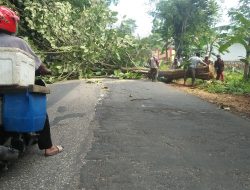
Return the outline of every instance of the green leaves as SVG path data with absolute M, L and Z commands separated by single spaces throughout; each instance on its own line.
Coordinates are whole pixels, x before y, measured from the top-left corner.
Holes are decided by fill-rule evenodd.
M 209 38 L 211 34 L 211 28 L 215 20 L 215 17 L 217 13 L 218 6 L 214 0 L 205 1 L 201 0 L 172 0 L 164 1 L 166 0 L 161 0 L 157 3 L 156 10 L 153 14 L 155 15 L 154 26 L 154 30 L 159 33 L 166 42 L 172 38 L 174 39 L 174 43 L 177 54 L 185 54 L 187 55 L 198 49 L 200 49 L 209 42 Z M 198 39 L 195 42 L 194 39 Z
M 249 94 L 250 92 L 250 83 L 246 81 L 242 80 L 242 74 L 240 73 L 236 73 L 226 72 L 225 75 L 225 82 L 222 82 L 218 80 L 209 81 L 205 81 L 200 87 L 204 89 L 209 92 L 214 93 L 219 93 L 238 94 Z
M 56 80 L 72 79 L 111 74 L 114 68 L 126 67 L 143 64 L 144 60 L 148 55 L 146 44 L 135 38 L 132 34 L 136 26 L 134 20 L 124 20 L 123 25 L 115 28 L 113 25 L 117 20 L 117 13 L 110 10 L 108 6 L 111 3 L 117 3 L 117 0 L 102 0 L 98 1 L 86 0 L 28 0 L 11 3 L 7 0 L 0 0 L 4 4 L 16 8 L 19 12 L 21 19 L 19 26 L 19 35 L 26 40 L 39 55 L 52 71 L 54 76 L 47 78 L 49 82 Z M 129 79 L 134 74 L 126 74 Z M 104 67 L 108 64 L 108 68 Z
M 245 59 L 243 59 L 245 64 L 244 77 L 245 80 L 249 78 L 248 77 L 250 74 L 249 70 L 249 66 L 250 62 L 249 63 L 250 57 L 250 20 L 245 16 L 241 12 L 241 10 L 238 10 L 238 13 L 235 9 L 235 12 L 231 13 L 233 15 L 232 17 L 234 20 L 234 24 L 231 28 L 230 32 L 227 35 L 224 40 L 225 42 L 220 46 L 219 51 L 222 52 L 226 51 L 231 45 L 235 43 L 239 43 L 243 45 L 245 47 L 246 51 L 246 55 Z
M 119 78 L 120 79 L 138 79 L 142 78 L 142 75 L 138 73 L 129 72 L 123 73 L 119 68 L 118 70 L 114 70 L 114 76 Z

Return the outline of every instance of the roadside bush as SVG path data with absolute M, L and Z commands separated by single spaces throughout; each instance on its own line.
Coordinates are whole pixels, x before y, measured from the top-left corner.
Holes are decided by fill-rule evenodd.
M 242 75 L 241 73 L 226 72 L 225 75 L 225 81 L 223 82 L 215 80 L 209 81 L 205 81 L 201 83 L 200 83 L 199 87 L 209 92 L 214 93 L 219 93 L 238 94 L 250 94 L 250 81 L 247 81 L 243 80 Z

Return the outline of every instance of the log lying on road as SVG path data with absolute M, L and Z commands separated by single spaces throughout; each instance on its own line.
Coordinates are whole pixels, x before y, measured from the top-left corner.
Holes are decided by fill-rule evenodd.
M 183 69 L 174 69 L 176 70 L 159 71 L 159 73 L 158 77 L 164 79 L 162 80 L 166 82 L 170 82 L 173 80 L 184 78 L 185 74 L 185 70 Z M 213 74 L 209 71 L 209 67 L 198 67 L 196 70 L 196 78 L 199 79 L 205 80 L 209 80 L 213 78 Z M 130 72 L 138 73 L 148 76 L 148 74 L 150 70 L 149 68 L 139 67 L 136 67 L 132 68 L 122 68 L 121 70 L 125 72 L 129 71 Z M 190 75 L 186 76 L 189 78 L 192 76 Z
M 181 69 L 174 69 L 176 70 L 160 71 L 159 72 L 159 76 L 157 77 L 164 78 L 166 82 L 171 82 L 173 80 L 184 78 L 185 74 L 185 70 Z M 196 78 L 204 80 L 209 80 L 213 78 L 212 74 L 209 72 L 209 68 L 207 67 L 200 67 L 196 69 Z M 188 78 L 192 77 L 190 76 L 192 75 L 187 75 Z
M 183 78 L 185 74 L 185 71 L 182 69 L 176 69 L 176 70 L 160 71 L 159 72 L 158 77 L 163 77 L 169 79 L 176 79 Z

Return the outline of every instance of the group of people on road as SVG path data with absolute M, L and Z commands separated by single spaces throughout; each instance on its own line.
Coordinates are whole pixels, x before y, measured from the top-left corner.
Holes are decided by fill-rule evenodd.
M 196 70 L 199 65 L 203 65 L 204 66 L 209 67 L 210 72 L 214 73 L 215 71 L 216 75 L 216 80 L 219 80 L 224 81 L 224 73 L 223 75 L 224 67 L 224 62 L 221 57 L 220 55 L 216 55 L 217 59 L 214 63 L 210 60 L 208 55 L 205 56 L 204 60 L 201 59 L 200 53 L 196 53 L 195 56 L 193 56 L 188 59 L 189 63 L 189 64 L 185 71 L 184 82 L 184 86 L 186 83 L 187 77 L 190 76 L 191 76 L 192 80 L 192 86 L 194 86 L 196 74 Z M 152 55 L 148 62 L 150 69 L 150 79 L 151 77 L 152 81 L 156 81 L 158 76 L 159 62 L 159 60 L 155 57 L 157 56 Z M 176 57 L 173 62 L 170 68 L 172 69 L 176 69 L 180 68 L 181 64 L 180 59 L 179 59 Z

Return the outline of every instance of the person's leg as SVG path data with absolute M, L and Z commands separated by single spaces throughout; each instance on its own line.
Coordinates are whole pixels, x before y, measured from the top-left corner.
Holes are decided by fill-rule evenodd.
M 151 79 L 152 79 L 152 70 L 151 67 L 148 73 L 148 78 Z
M 192 86 L 194 86 L 195 80 L 195 68 L 192 68 L 191 72 L 192 78 Z
M 158 69 L 156 69 L 155 81 L 156 80 L 158 79 Z
M 152 81 L 154 76 L 153 69 L 154 68 L 150 68 L 150 78 Z
M 221 81 L 224 81 L 224 74 L 222 70 L 221 75 Z
M 44 128 L 43 130 L 39 132 L 38 141 L 38 143 L 39 149 L 43 150 L 44 148 L 45 152 L 45 156 L 52 156 L 63 151 L 63 147 L 59 145 L 53 145 L 52 142 L 50 130 L 50 126 L 49 122 L 48 115 L 46 115 L 46 119 L 45 123 Z
M 154 68 L 152 68 L 152 81 L 155 81 L 156 80 L 156 76 L 157 72 L 156 74 L 156 69 Z
M 151 79 L 153 82 L 154 78 L 154 70 L 155 69 L 151 68 Z
M 220 76 L 220 72 L 218 70 L 216 73 L 216 80 L 219 80 Z
M 184 75 L 184 85 L 186 85 L 187 75 L 188 75 L 189 69 L 186 69 Z
M 48 149 L 52 147 L 52 142 L 50 130 L 50 125 L 48 115 L 46 115 L 45 125 L 44 126 L 43 130 L 39 132 L 38 141 L 38 145 L 39 149 L 43 150 L 44 149 Z

